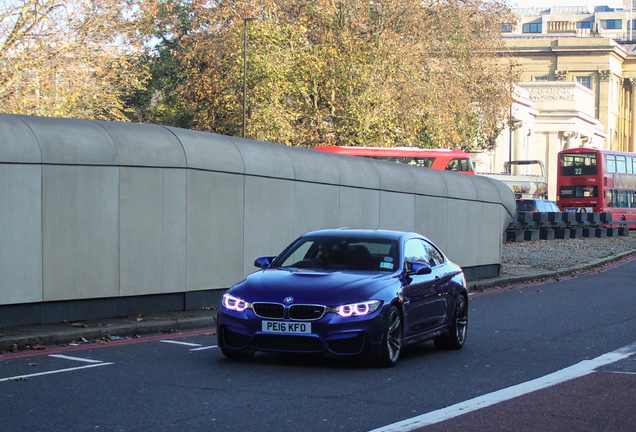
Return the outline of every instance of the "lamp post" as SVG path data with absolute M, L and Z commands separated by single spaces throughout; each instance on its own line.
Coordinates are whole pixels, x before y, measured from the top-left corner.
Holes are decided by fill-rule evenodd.
M 247 82 L 247 25 L 248 21 L 256 20 L 256 17 L 243 17 L 244 25 L 244 31 L 243 58 L 244 62 L 243 75 L 243 97 L 242 130 L 242 137 L 245 138 L 246 136 L 246 104 Z
M 511 169 L 512 165 L 511 162 L 512 162 L 513 140 L 513 127 L 512 106 L 512 102 L 511 105 L 509 109 L 509 120 L 508 124 L 509 134 L 509 164 L 508 168 Z

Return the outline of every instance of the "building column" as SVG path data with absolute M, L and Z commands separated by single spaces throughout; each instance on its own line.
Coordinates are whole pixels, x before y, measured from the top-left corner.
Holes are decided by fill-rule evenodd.
M 612 103 L 617 103 L 612 99 L 616 96 L 611 93 L 611 78 L 613 74 L 610 70 L 600 70 L 598 73 L 598 88 L 596 94 L 596 99 L 597 107 L 596 116 L 605 127 L 605 131 L 608 133 L 607 144 L 607 149 L 615 150 L 616 144 L 616 129 L 618 126 L 614 114 L 611 114 L 609 108 Z M 604 98 L 600 96 L 604 94 Z
M 562 147 L 564 149 L 570 149 L 579 147 L 578 143 L 579 141 L 579 133 L 577 132 L 562 132 L 562 139 L 564 143 Z
M 631 93 L 630 110 L 631 108 L 631 135 L 627 150 L 629 152 L 636 152 L 636 146 L 635 142 L 636 138 L 636 78 L 630 78 L 629 81 L 632 90 Z
M 543 137 L 544 145 L 542 149 L 541 148 L 543 155 L 536 158 L 544 161 L 548 186 L 548 198 L 551 200 L 556 200 L 557 191 L 556 190 L 556 181 L 558 162 L 557 157 L 558 153 L 562 148 L 562 141 L 560 136 L 561 132 L 547 132 L 540 135 Z M 539 136 L 535 134 L 535 143 L 538 144 Z

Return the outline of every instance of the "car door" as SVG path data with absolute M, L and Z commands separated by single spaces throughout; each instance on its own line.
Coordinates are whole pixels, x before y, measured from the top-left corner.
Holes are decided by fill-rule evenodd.
M 432 272 L 428 274 L 417 275 L 413 274 L 409 275 L 405 278 L 405 285 L 403 290 L 405 322 L 405 336 L 411 336 L 434 328 L 440 325 L 444 319 L 447 309 L 447 287 L 451 277 L 445 273 L 444 257 L 429 243 L 422 239 L 410 239 L 405 243 L 404 256 L 406 262 L 422 262 L 431 266 Z

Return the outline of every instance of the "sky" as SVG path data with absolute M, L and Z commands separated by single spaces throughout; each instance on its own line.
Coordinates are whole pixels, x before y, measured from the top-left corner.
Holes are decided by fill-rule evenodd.
M 539 7 L 562 6 L 583 6 L 589 4 L 598 6 L 599 5 L 605 5 L 614 8 L 623 8 L 623 0 L 507 0 L 508 5 L 511 7 L 523 7 L 521 8 L 530 7 Z

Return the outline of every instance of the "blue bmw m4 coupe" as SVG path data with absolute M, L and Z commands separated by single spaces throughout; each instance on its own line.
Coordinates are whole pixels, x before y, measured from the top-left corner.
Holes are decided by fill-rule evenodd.
M 416 233 L 381 230 L 366 230 L 341 228 L 308 232 L 297 239 L 278 256 L 269 256 L 256 259 L 255 264 L 260 269 L 232 287 L 223 295 L 218 314 L 217 329 L 218 345 L 227 358 L 245 358 L 257 351 L 304 353 L 329 353 L 339 356 L 361 356 L 374 358 L 380 366 L 390 367 L 395 365 L 405 345 L 430 340 L 440 349 L 461 349 L 466 340 L 468 320 L 468 297 L 463 270 L 451 261 L 427 238 Z

